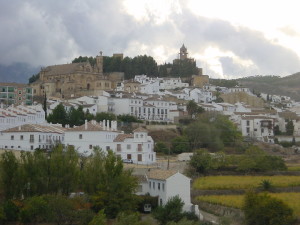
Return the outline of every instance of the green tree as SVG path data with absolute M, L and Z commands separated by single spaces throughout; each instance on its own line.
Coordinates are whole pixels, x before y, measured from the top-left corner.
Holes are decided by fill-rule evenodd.
M 198 173 L 205 173 L 211 169 L 212 169 L 212 157 L 210 153 L 206 150 L 204 149 L 200 149 L 196 151 L 195 151 L 189 162 L 189 166 L 193 168 Z
M 39 79 L 39 73 L 37 74 L 32 75 L 29 79 L 29 84 L 33 83 Z
M 119 212 L 126 211 L 134 210 L 137 206 L 137 202 L 134 194 L 137 186 L 137 180 L 131 174 L 131 170 L 123 170 L 123 163 L 120 157 L 117 157 L 112 151 L 108 151 L 101 171 L 101 183 L 98 185 L 96 194 L 93 197 L 94 206 L 97 210 L 104 209 L 105 214 L 110 218 L 114 218 Z
M 180 198 L 179 196 L 173 196 L 175 197 L 171 197 L 164 206 L 160 206 L 155 210 L 153 214 L 154 218 L 158 220 L 160 223 L 160 224 L 164 225 L 171 221 L 177 222 L 181 220 L 183 218 L 182 211 L 184 203 Z
M 100 210 L 98 213 L 92 220 L 88 225 L 106 225 L 107 223 L 106 216 L 104 212 L 104 210 Z
M 279 125 L 275 125 L 277 126 L 274 126 L 274 135 L 281 135 L 282 134 L 279 128 Z
M 73 191 L 77 188 L 79 181 L 79 158 L 78 154 L 74 148 L 70 147 L 65 148 L 61 145 L 57 145 L 53 150 L 49 158 L 49 193 L 57 194 L 60 193 L 66 195 Z
M 20 177 L 19 172 L 19 163 L 13 152 L 7 151 L 5 151 L 1 156 L 0 169 L 1 189 L 6 200 L 7 199 L 11 199 L 15 197 L 19 197 L 20 196 L 20 192 L 19 177 Z
M 67 113 L 63 105 L 60 102 L 60 104 L 56 106 L 53 110 L 51 114 L 48 115 L 47 120 L 50 123 L 54 123 L 54 124 L 58 123 L 63 125 L 64 127 L 68 122 Z
M 272 156 L 268 155 L 262 150 L 259 147 L 255 146 L 250 146 L 246 151 L 244 155 L 241 156 L 239 161 L 238 164 L 237 170 L 247 172 L 256 171 L 254 172 L 265 171 L 283 171 L 287 169 L 283 159 L 277 156 Z
M 43 103 L 43 109 L 45 113 L 45 117 L 47 120 L 47 115 L 48 117 L 47 112 L 47 100 L 46 91 L 45 93 Z
M 233 122 L 228 119 L 228 117 L 218 114 L 217 114 L 212 122 L 216 128 L 220 131 L 220 138 L 225 146 L 234 146 L 242 141 L 242 135 L 240 131 L 239 132 L 236 126 L 235 126 Z
M 199 114 L 205 111 L 204 110 L 202 107 L 198 106 L 198 105 L 194 100 L 190 100 L 187 104 L 187 110 L 189 115 L 193 118 L 198 114 Z
M 97 113 L 95 117 L 95 120 L 98 122 L 102 122 L 104 120 L 108 120 L 113 121 L 111 120 L 116 120 L 116 116 L 114 114 L 106 112 L 99 112 L 101 113 Z
M 102 172 L 104 165 L 105 159 L 105 155 L 103 151 L 98 147 L 94 147 L 93 152 L 91 156 L 87 158 L 88 163 L 84 163 L 83 168 L 81 172 L 81 184 L 84 191 L 90 195 L 94 195 L 97 191 L 99 186 L 102 181 L 102 177 L 101 176 L 103 172 Z
M 294 131 L 294 127 L 293 122 L 292 120 L 288 120 L 286 124 L 286 134 L 289 135 L 293 135 Z
M 171 145 L 171 149 L 172 153 L 179 154 L 183 152 L 190 152 L 190 148 L 188 138 L 185 136 L 179 136 L 173 139 L 172 140 Z
M 37 149 L 34 153 L 30 152 L 22 152 L 20 158 L 19 162 L 20 166 L 20 174 L 21 178 L 19 180 L 20 185 L 22 188 L 22 193 L 24 197 L 28 197 L 36 195 L 46 194 L 48 190 L 48 173 L 47 158 L 45 153 Z
M 185 133 L 188 138 L 190 145 L 192 149 L 203 148 L 208 148 L 214 151 L 223 149 L 223 143 L 220 137 L 220 130 L 219 130 L 213 125 L 205 122 L 199 121 L 197 121 L 194 123 L 189 124 L 185 130 Z
M 295 220 L 292 209 L 288 206 L 282 201 L 272 197 L 266 194 L 257 194 L 252 192 L 248 192 L 245 197 L 243 210 L 245 215 L 246 224 L 253 225 L 290 225 L 295 224 Z
M 75 205 L 70 198 L 67 197 L 62 195 L 46 195 L 48 196 L 44 196 L 44 198 L 47 203 L 47 205 L 49 209 L 48 216 L 48 220 L 52 222 L 54 222 L 58 225 L 65 224 L 74 224 L 75 220 L 79 218 L 76 218 L 79 213 L 75 208 Z
M 136 116 L 129 115 L 118 115 L 118 121 L 120 121 L 126 123 L 140 122 L 142 122 L 135 117 Z
M 140 213 L 120 213 L 117 217 L 115 225 L 126 225 L 130 224 L 131 225 L 154 225 L 151 221 L 147 220 L 142 220 L 140 215 L 138 214 Z
M 47 216 L 49 212 L 49 208 L 46 201 L 40 196 L 35 196 L 25 200 L 24 205 L 24 206 L 20 211 L 20 218 L 23 223 L 38 224 L 47 220 Z
M 154 151 L 160 153 L 169 154 L 169 149 L 165 143 L 164 142 L 160 142 L 160 141 L 156 143 L 154 147 Z

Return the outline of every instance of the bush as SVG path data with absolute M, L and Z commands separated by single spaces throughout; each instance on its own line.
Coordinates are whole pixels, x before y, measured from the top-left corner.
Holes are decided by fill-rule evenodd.
M 7 200 L 9 201 L 4 202 L 3 207 L 3 211 L 6 218 L 6 221 L 10 222 L 11 221 L 17 221 L 18 219 L 19 213 L 19 209 L 17 205 L 11 200 Z
M 245 200 L 243 209 L 244 211 L 246 224 L 249 225 L 293 225 L 295 222 L 295 218 L 294 218 L 292 209 L 283 202 L 266 194 L 256 194 L 252 192 L 246 193 Z
M 166 147 L 165 143 L 161 142 L 158 142 L 155 144 L 154 151 L 160 153 L 169 154 L 169 150 L 167 146 Z
M 33 224 L 47 221 L 47 219 L 46 219 L 49 212 L 49 208 L 46 201 L 41 197 L 39 196 L 35 196 L 37 197 L 32 197 L 25 200 L 24 205 L 24 206 L 20 211 L 20 218 L 21 222 L 26 223 L 31 223 Z
M 172 153 L 179 154 L 183 152 L 189 152 L 191 149 L 190 148 L 188 139 L 184 136 L 179 136 L 177 137 L 172 140 L 171 149 Z
M 182 213 L 182 209 L 184 204 L 184 202 L 177 196 L 170 198 L 167 203 L 163 206 L 159 206 L 154 212 L 153 214 L 155 218 L 156 219 L 163 225 L 168 224 L 166 223 L 172 221 L 176 222 L 180 221 L 183 217 Z

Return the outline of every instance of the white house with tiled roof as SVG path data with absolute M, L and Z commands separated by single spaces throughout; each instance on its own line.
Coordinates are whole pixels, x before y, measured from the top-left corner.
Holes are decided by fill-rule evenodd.
M 26 124 L 44 124 L 46 123 L 45 118 L 45 113 L 41 106 L 39 105 L 29 106 L 21 105 L 15 106 L 11 105 L 10 107 L 6 108 L 4 108 L 0 107 L 0 131 L 19 126 Z
M 58 143 L 64 143 L 64 134 L 67 129 L 62 127 L 59 125 L 47 124 L 49 125 L 30 124 L 21 125 L 16 127 L 7 129 L 0 132 L 0 149 L 8 149 L 17 150 L 32 151 L 38 148 L 43 149 L 50 149 Z
M 152 138 L 148 135 L 148 131 L 142 128 L 139 128 L 133 131 L 133 134 L 125 134 L 121 131 L 117 130 L 117 121 L 104 121 L 98 124 L 96 121 L 86 122 L 84 125 L 73 128 L 68 129 L 65 133 L 65 144 L 74 146 L 74 147 L 80 154 L 88 155 L 92 153 L 94 147 L 99 146 L 103 151 L 112 150 L 119 156 L 123 159 L 131 159 L 133 163 L 142 164 L 151 164 L 156 162 L 156 154 L 153 149 L 154 149 L 154 143 Z
M 145 194 L 149 193 L 149 195 L 154 197 L 158 196 L 158 205 L 165 205 L 169 199 L 176 196 L 180 197 L 184 204 L 183 209 L 184 211 L 193 212 L 200 217 L 200 213 L 198 207 L 198 206 L 192 204 L 191 201 L 190 185 L 191 179 L 182 174 L 178 171 L 170 170 L 151 169 L 146 175 L 147 180 L 148 184 L 146 189 L 145 186 L 141 193 Z

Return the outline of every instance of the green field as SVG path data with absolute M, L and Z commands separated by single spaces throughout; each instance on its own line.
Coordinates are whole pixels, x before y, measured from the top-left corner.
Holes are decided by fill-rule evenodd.
M 244 199 L 244 195 L 207 195 L 205 196 L 199 196 L 195 199 L 202 201 L 220 205 L 237 208 L 242 208 Z M 269 195 L 273 197 L 275 197 L 283 201 L 292 208 L 294 212 L 297 217 L 300 217 L 300 203 L 299 205 L 300 199 L 300 193 L 270 193 Z
M 269 180 L 274 187 L 291 187 L 300 186 L 300 176 L 208 176 L 206 177 L 201 177 L 195 180 L 193 184 L 193 189 L 208 190 L 226 190 L 249 189 L 258 187 L 263 180 Z

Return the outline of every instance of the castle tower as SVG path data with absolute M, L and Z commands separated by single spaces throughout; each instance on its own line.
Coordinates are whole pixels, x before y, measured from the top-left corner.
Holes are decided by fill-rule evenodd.
M 100 55 L 98 56 L 97 54 L 96 59 L 96 64 L 94 70 L 94 72 L 101 73 L 102 75 L 103 71 L 103 60 L 102 51 L 100 51 Z
M 187 49 L 184 45 L 184 43 L 180 49 L 179 57 L 181 61 L 182 60 L 183 60 L 188 58 L 188 54 Z

